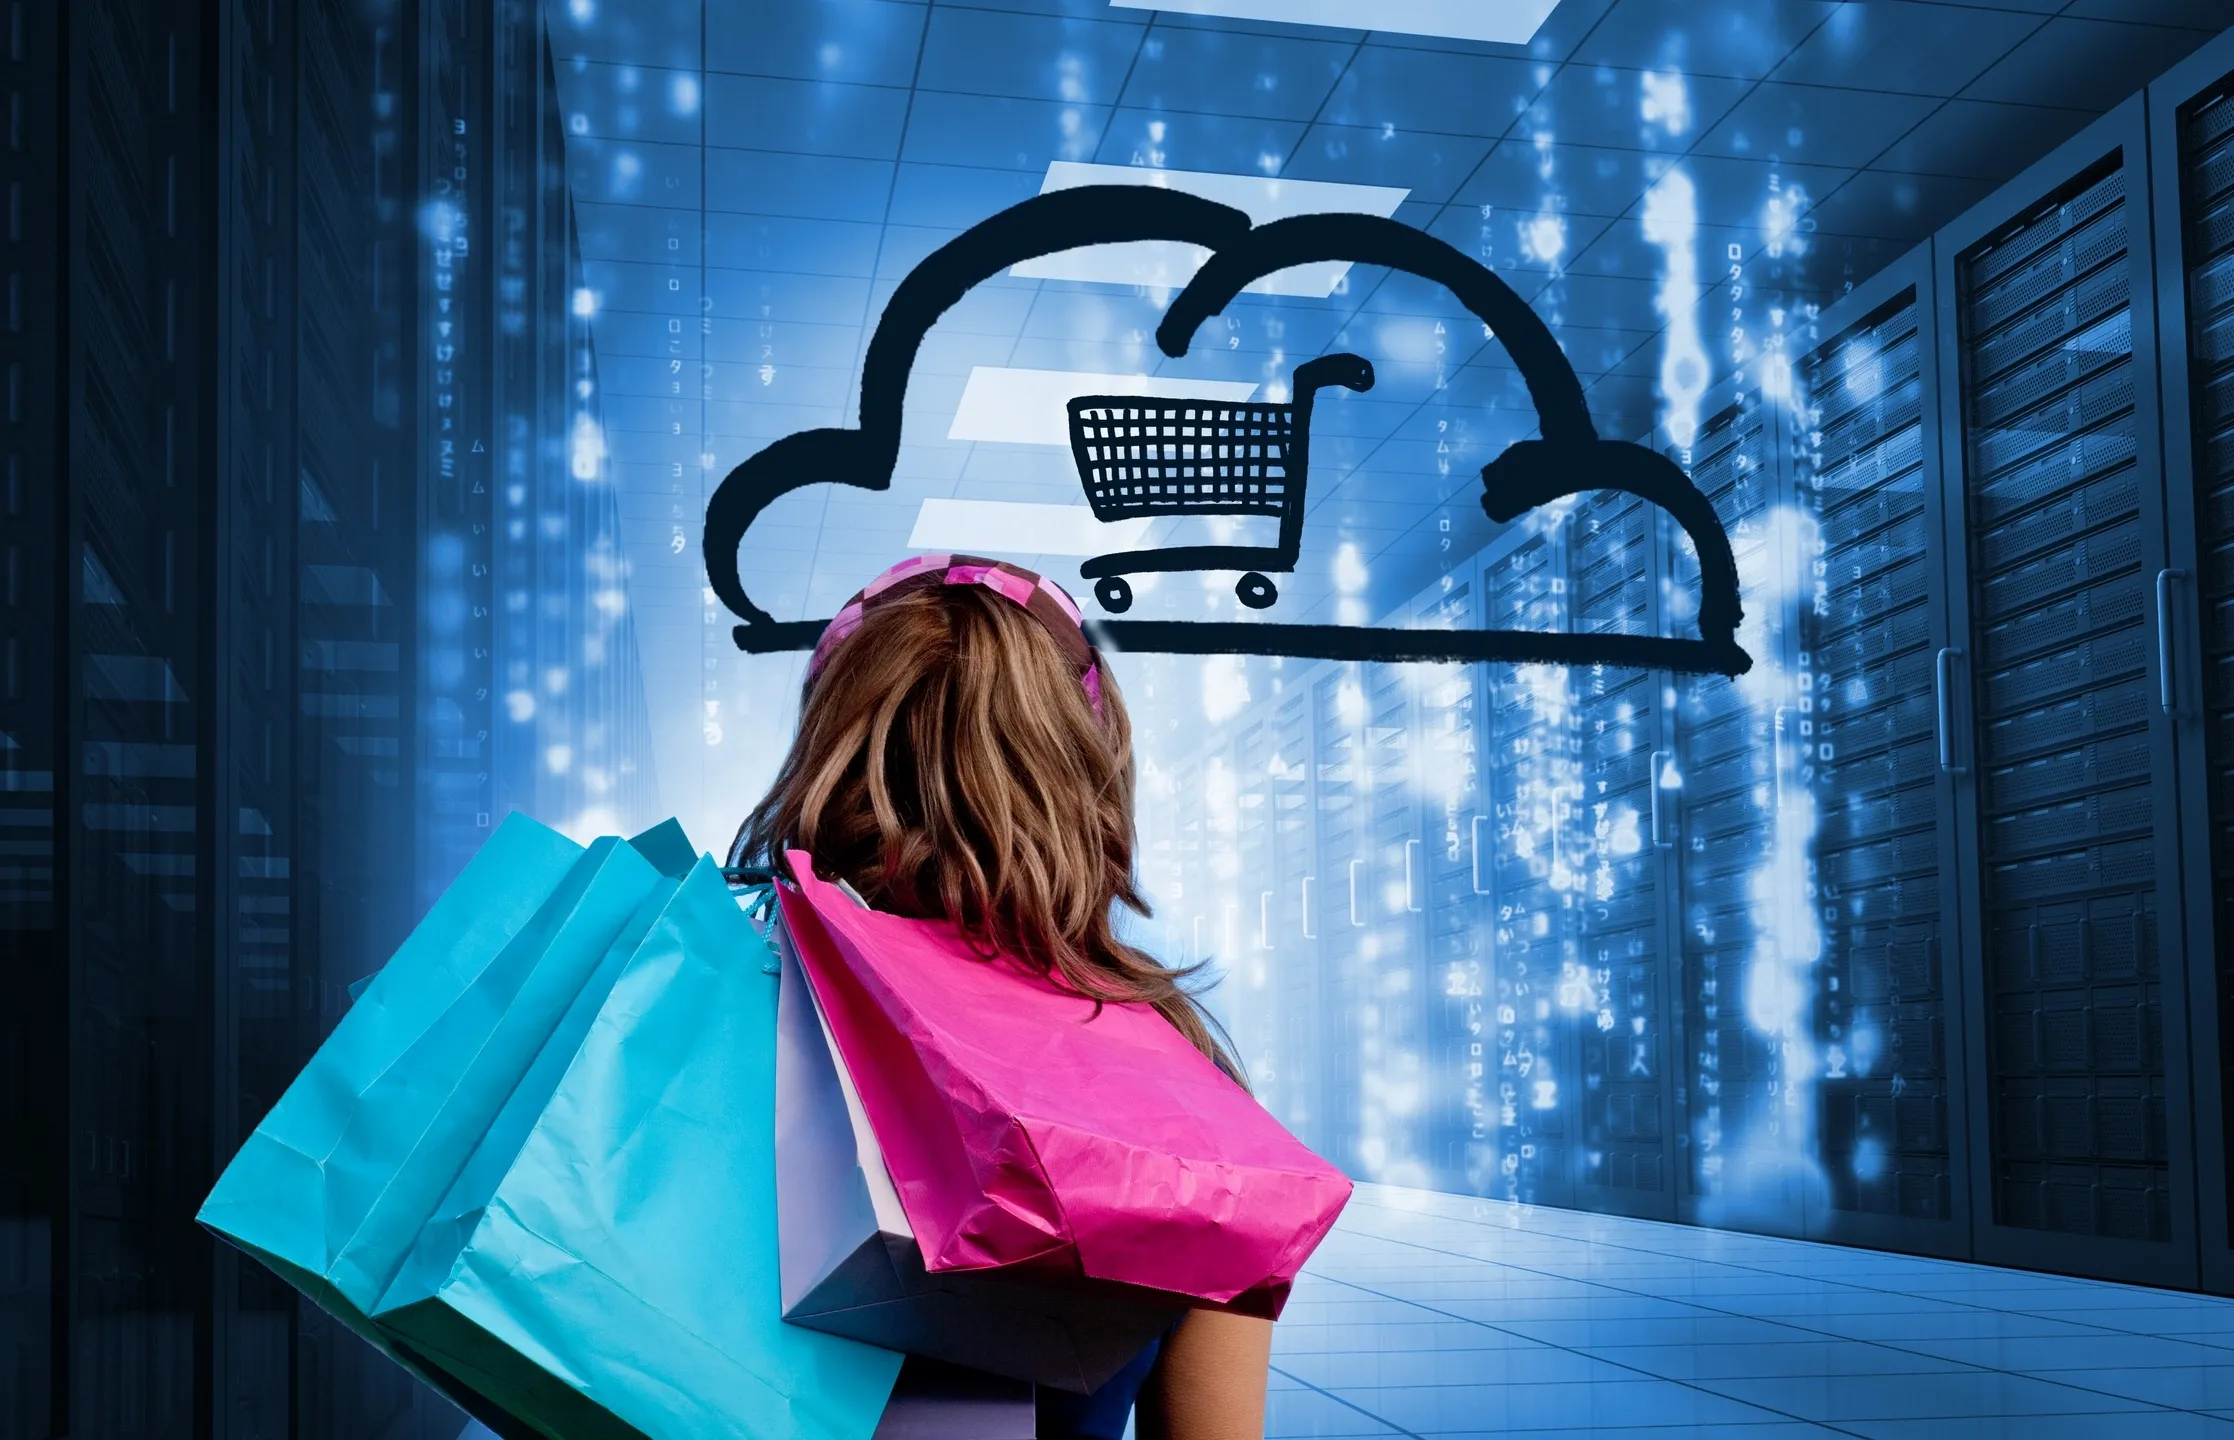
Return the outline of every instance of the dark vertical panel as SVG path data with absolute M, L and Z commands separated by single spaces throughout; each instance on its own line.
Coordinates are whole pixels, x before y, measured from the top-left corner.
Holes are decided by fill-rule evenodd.
M 375 969 L 400 941 L 414 908 L 411 762 L 403 718 L 410 713 L 416 487 L 404 336 L 415 323 L 417 236 L 408 108 L 392 90 L 410 52 L 406 12 L 393 3 L 315 0 L 298 8 L 296 407 L 296 685 L 296 843 L 292 863 L 290 938 L 296 958 L 298 1028 L 303 1050 L 323 1039 L 347 1008 L 347 984 Z M 424 1424 L 458 1426 L 402 1372 L 313 1305 L 296 1304 L 295 1433 L 307 1437 L 405 1437 Z
M 218 484 L 208 381 L 218 359 L 211 327 L 215 155 L 198 147 L 215 119 L 205 78 L 226 60 L 204 49 L 213 32 L 199 5 L 94 0 L 69 6 L 69 353 L 71 526 L 62 559 L 74 574 L 64 767 L 72 772 L 65 936 L 70 965 L 69 1413 L 54 1422 L 72 1435 L 196 1434 L 206 1405 L 208 1246 L 190 1220 L 212 1172 L 211 975 L 204 930 L 214 900 L 208 735 L 222 697 L 211 692 L 208 548 Z
M 1560 666 L 1496 667 L 1489 676 L 1485 745 L 1491 853 L 1482 866 L 1491 892 L 1490 989 L 1494 1005 L 1494 1097 L 1498 1161 L 1489 1196 L 1533 1204 L 1565 1205 L 1573 1202 L 1572 1147 L 1577 1135 L 1573 1032 L 1559 1012 L 1559 987 L 1576 965 L 1578 942 L 1564 881 L 1570 863 L 1564 856 L 1575 784 L 1569 680 Z M 1554 537 L 1533 533 L 1484 566 L 1485 627 L 1552 630 L 1564 628 L 1568 611 L 1563 554 Z
M 2218 1072 L 2195 1074 L 2195 1088 L 2215 1090 L 2219 1104 L 2198 1109 L 2220 1116 L 2221 1133 L 2198 1135 L 2198 1146 L 2217 1148 L 2221 1177 L 2230 1136 L 2223 1128 L 2234 1099 L 2234 84 L 2223 81 L 2189 103 L 2182 116 L 2177 153 L 2184 257 L 2191 462 L 2193 467 L 2196 562 L 2203 668 L 2200 687 L 2205 778 L 2203 792 L 2192 796 L 2207 817 L 2210 954 L 2193 944 L 2192 963 L 2212 967 L 2219 1012 L 2195 1016 L 2197 1032 L 2215 1031 L 2216 1046 L 2199 1046 L 2199 1055 L 2217 1051 Z M 2234 1240 L 2224 1229 L 2204 1239 L 2216 1261 Z M 2228 1214 L 2228 1196 L 2207 1197 L 2205 1213 Z
M 2146 534 L 2135 400 L 2127 171 L 2113 162 L 2025 213 L 1959 261 L 1969 554 L 1979 770 L 1977 787 L 1995 1220 L 2005 1227 L 2162 1244 L 2172 1238 L 2152 754 L 2149 556 L 2162 543 Z
M 217 292 L 214 451 L 208 530 L 208 626 L 200 687 L 210 698 L 204 777 L 211 861 L 205 918 L 213 1005 L 212 1160 L 231 1155 L 293 1077 L 306 1053 L 298 1001 L 304 994 L 292 934 L 297 785 L 294 761 L 297 453 L 295 311 L 295 11 L 244 0 L 229 0 L 217 12 L 216 227 L 220 272 L 231 280 Z M 218 1434 L 241 1437 L 285 1436 L 291 1423 L 296 1299 L 290 1287 L 225 1247 L 207 1247 L 212 1260 L 213 1421 Z
M 55 1094 L 68 1069 L 65 953 L 60 941 L 57 806 L 71 789 L 63 737 L 63 654 L 70 628 L 70 574 L 64 563 L 67 489 L 55 481 L 65 470 L 58 375 L 63 362 L 63 297 L 57 285 L 63 217 L 63 15 L 59 6 L 12 0 L 1 9 L 0 91 L 13 118 L 12 143 L 0 149 L 0 193 L 8 222 L 0 230 L 0 283 L 6 286 L 7 322 L 0 331 L 0 642 L 0 971 L 9 977 L 6 1003 L 0 1005 L 0 1154 L 12 1158 L 0 1167 L 0 1435 L 46 1436 L 61 1422 L 56 1391 L 67 1349 L 56 1332 L 57 1248 L 64 1240 L 69 1150 L 65 1113 Z
M 496 118 L 492 103 L 494 7 L 461 0 L 425 0 L 420 20 L 419 82 L 423 216 L 419 353 L 421 566 L 419 596 L 424 632 L 419 662 L 420 908 L 445 887 L 488 834 L 497 802 L 492 759 L 493 659 L 497 635 L 491 440 L 497 438 L 494 355 L 497 348 L 493 278 L 500 232 L 492 196 Z
M 1674 1218 L 1673 1157 L 1667 1117 L 1667 1039 L 1661 1027 L 1668 986 L 1660 854 L 1652 820 L 1667 758 L 1660 751 L 1663 675 L 1634 669 L 1592 665 L 1573 676 L 1580 773 L 1573 819 L 1581 974 L 1579 1187 L 1588 1206 L 1657 1218 Z M 1623 492 L 1596 492 L 1581 499 L 1563 527 L 1569 550 L 1570 629 L 1577 633 L 1643 635 L 1656 632 L 1654 548 L 1660 527 L 1654 508 Z
M 1796 491 L 1810 528 L 1815 573 L 1801 595 L 1799 636 L 1817 725 L 1811 774 L 1820 821 L 1814 850 L 1822 885 L 1823 952 L 1814 1022 L 1825 1065 L 1818 1081 L 1821 1154 L 1833 1213 L 1923 1225 L 1866 1232 L 1884 1239 L 1903 1233 L 1916 1249 L 1958 1249 L 1968 1242 L 1954 1204 L 1959 1182 L 1950 1129 L 1961 1119 L 1960 1098 L 1949 1095 L 1950 1046 L 1961 1041 L 1949 1018 L 1947 912 L 1954 895 L 1941 876 L 1949 834 L 1941 810 L 1937 746 L 1935 589 L 1939 572 L 1924 418 L 1929 309 L 1913 284 L 1818 348 L 1807 360 L 1813 410 Z

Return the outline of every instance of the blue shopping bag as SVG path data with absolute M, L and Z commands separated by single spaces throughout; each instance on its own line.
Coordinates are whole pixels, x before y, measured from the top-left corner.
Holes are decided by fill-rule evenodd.
M 902 1363 L 898 1353 L 785 1324 L 781 1317 L 774 1133 L 777 979 L 773 957 L 710 859 L 699 859 L 596 1005 L 570 1013 L 448 1195 L 372 1315 L 399 1355 L 475 1399 L 468 1407 L 501 1432 L 569 1440 L 686 1440 L 729 1435 L 766 1440 L 871 1440 Z
M 507 819 L 369 986 L 229 1164 L 197 1216 L 206 1227 L 255 1256 L 367 1338 L 388 1347 L 364 1313 L 392 1281 L 421 1229 L 590 977 L 632 951 L 678 883 L 634 847 L 612 839 L 585 848 L 520 815 Z

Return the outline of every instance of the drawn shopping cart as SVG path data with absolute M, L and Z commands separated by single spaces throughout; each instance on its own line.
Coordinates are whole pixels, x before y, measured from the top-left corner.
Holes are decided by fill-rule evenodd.
M 1210 545 L 1127 551 L 1092 558 L 1080 567 L 1104 610 L 1123 614 L 1134 601 L 1128 573 L 1246 570 L 1234 589 L 1243 605 L 1262 610 L 1277 601 L 1279 591 L 1263 572 L 1292 573 L 1298 560 L 1305 507 L 1311 413 L 1317 391 L 1333 384 L 1362 393 L 1375 383 L 1371 363 L 1355 354 L 1337 353 L 1305 362 L 1293 374 L 1292 400 L 1286 403 L 1233 403 L 1105 395 L 1076 397 L 1068 406 L 1072 450 L 1092 511 L 1103 522 L 1174 515 L 1272 516 L 1279 520 L 1277 543 L 1271 547 Z

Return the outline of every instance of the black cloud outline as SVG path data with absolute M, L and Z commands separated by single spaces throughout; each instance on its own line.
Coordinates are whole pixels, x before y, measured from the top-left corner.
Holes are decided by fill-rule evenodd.
M 709 502 L 703 543 L 709 584 L 743 623 L 732 630 L 739 648 L 753 654 L 812 649 L 828 620 L 776 622 L 746 598 L 737 566 L 738 548 L 753 519 L 779 495 L 815 482 L 890 488 L 909 368 L 929 327 L 971 288 L 1017 263 L 1093 243 L 1172 239 L 1209 248 L 1212 256 L 1173 300 L 1156 334 L 1166 355 L 1183 357 L 1197 328 L 1257 279 L 1296 265 L 1338 260 L 1399 270 L 1441 284 L 1489 327 L 1521 369 L 1544 437 L 1513 445 L 1483 468 L 1483 509 L 1500 523 L 1556 499 L 1608 488 L 1631 493 L 1667 512 L 1693 538 L 1701 568 L 1700 638 L 1486 630 L 1416 630 L 1280 623 L 1089 620 L 1089 634 L 1108 649 L 1183 654 L 1253 654 L 1341 660 L 1600 664 L 1688 673 L 1743 674 L 1753 663 L 1734 637 L 1743 614 L 1729 538 L 1705 497 L 1674 462 L 1641 445 L 1598 438 L 1578 378 L 1540 317 L 1494 271 L 1423 231 L 1386 217 L 1352 214 L 1299 215 L 1252 228 L 1241 211 L 1156 186 L 1104 185 L 1040 194 L 998 213 L 948 242 L 909 273 L 882 314 L 864 365 L 860 428 L 802 430 L 779 440 L 730 471 Z

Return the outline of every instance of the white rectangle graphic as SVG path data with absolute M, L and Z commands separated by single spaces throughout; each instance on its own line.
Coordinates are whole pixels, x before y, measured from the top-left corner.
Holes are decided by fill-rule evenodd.
M 909 542 L 910 549 L 985 555 L 994 557 L 1024 555 L 1091 556 L 1141 548 L 1154 521 L 1150 518 L 1103 523 L 1087 506 L 936 498 L 923 500 Z
M 1339 212 L 1392 216 L 1409 193 L 1406 188 L 1270 178 L 1262 176 L 1056 161 L 1050 164 L 1041 194 L 1091 184 L 1130 184 L 1178 190 L 1244 211 L 1256 225 L 1299 214 Z M 1174 289 L 1182 287 L 1207 258 L 1207 249 L 1173 242 L 1154 241 L 1086 247 L 1018 263 L 1011 271 L 1015 276 Z M 1330 261 L 1280 271 L 1248 286 L 1250 292 L 1317 297 L 1329 295 L 1349 267 L 1347 262 Z
M 1069 446 L 1067 404 L 1074 397 L 1097 394 L 1236 402 L 1248 400 L 1258 388 L 1254 382 L 1199 380 L 1168 377 L 976 366 L 972 370 L 947 437 L 954 440 Z

